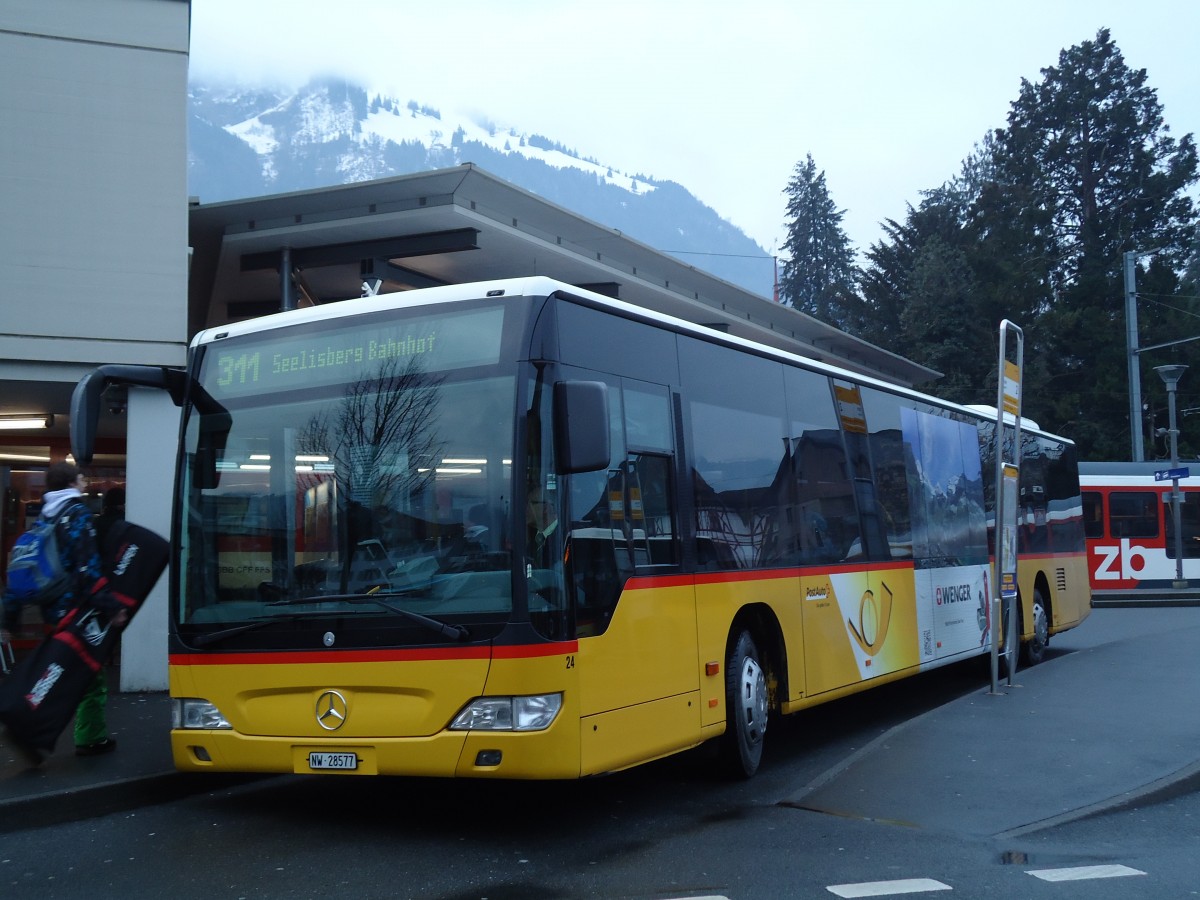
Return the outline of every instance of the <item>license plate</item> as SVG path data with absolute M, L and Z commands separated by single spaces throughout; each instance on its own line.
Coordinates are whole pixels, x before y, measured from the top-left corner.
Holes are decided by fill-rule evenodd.
M 357 768 L 359 757 L 354 753 L 318 752 L 310 752 L 308 756 L 308 766 L 314 770 L 353 770 Z

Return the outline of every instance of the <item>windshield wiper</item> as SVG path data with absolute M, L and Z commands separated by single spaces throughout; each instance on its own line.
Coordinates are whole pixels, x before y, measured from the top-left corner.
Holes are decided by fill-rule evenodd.
M 233 636 L 255 630 L 279 621 L 326 615 L 323 611 L 313 611 L 311 612 L 293 612 L 257 619 L 253 621 L 218 631 L 200 635 L 193 639 L 192 643 L 196 646 L 207 646 Z
M 470 634 L 467 628 L 463 626 L 444 622 L 403 608 L 387 602 L 379 594 L 361 595 L 351 602 L 370 602 L 389 610 L 415 623 L 434 631 L 443 636 L 458 641 L 468 640 Z M 405 596 L 405 592 L 387 592 L 382 596 Z
M 327 594 L 273 601 L 266 606 L 290 605 L 331 601 L 354 603 L 371 603 L 395 613 L 410 621 L 451 640 L 460 641 L 468 640 L 470 633 L 466 627 L 448 623 L 403 608 L 387 602 L 385 598 L 411 596 L 412 591 L 379 591 L 372 593 Z M 328 611 L 320 614 L 328 615 Z

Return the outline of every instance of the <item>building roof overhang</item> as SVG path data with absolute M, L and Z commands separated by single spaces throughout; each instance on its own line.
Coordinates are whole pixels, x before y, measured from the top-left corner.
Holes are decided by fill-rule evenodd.
M 380 292 L 539 274 L 744 338 L 910 387 L 937 379 L 940 373 L 716 277 L 689 264 L 567 210 L 467 163 L 453 168 L 320 189 L 211 204 L 194 203 L 190 210 L 190 237 L 193 253 L 189 282 L 189 336 L 202 328 L 298 305 L 317 304 L 361 296 L 365 281 Z

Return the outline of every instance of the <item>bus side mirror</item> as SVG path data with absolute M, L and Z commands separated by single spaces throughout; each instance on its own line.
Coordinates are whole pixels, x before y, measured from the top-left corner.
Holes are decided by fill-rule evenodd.
M 217 464 L 222 456 L 232 424 L 232 417 L 226 412 L 200 415 L 197 446 L 194 460 L 192 477 L 197 487 L 208 490 L 215 489 L 219 486 L 220 474 Z
M 78 465 L 87 465 L 93 460 L 102 394 L 109 385 L 134 385 L 162 389 L 168 392 L 176 406 L 182 405 L 185 382 L 184 370 L 158 366 L 109 364 L 100 366 L 80 379 L 73 391 L 70 410 L 70 435 L 72 454 Z
M 556 471 L 560 474 L 580 473 L 607 469 L 610 461 L 609 422 L 606 383 L 593 381 L 555 382 L 553 399 L 554 431 L 556 454 Z

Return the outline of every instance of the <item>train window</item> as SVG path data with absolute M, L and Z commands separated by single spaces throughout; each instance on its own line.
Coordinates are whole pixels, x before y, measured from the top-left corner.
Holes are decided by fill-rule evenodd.
M 1184 502 L 1180 507 L 1182 543 L 1182 556 L 1186 559 L 1200 558 L 1200 504 L 1193 502 Z M 1169 504 L 1164 507 L 1166 522 L 1166 552 L 1169 559 L 1177 558 L 1174 530 L 1173 509 Z M 1198 499 L 1195 494 L 1190 494 L 1191 501 Z
M 1109 494 L 1110 523 L 1111 537 L 1149 538 L 1159 536 L 1158 494 L 1154 492 L 1128 491 L 1115 491 Z

